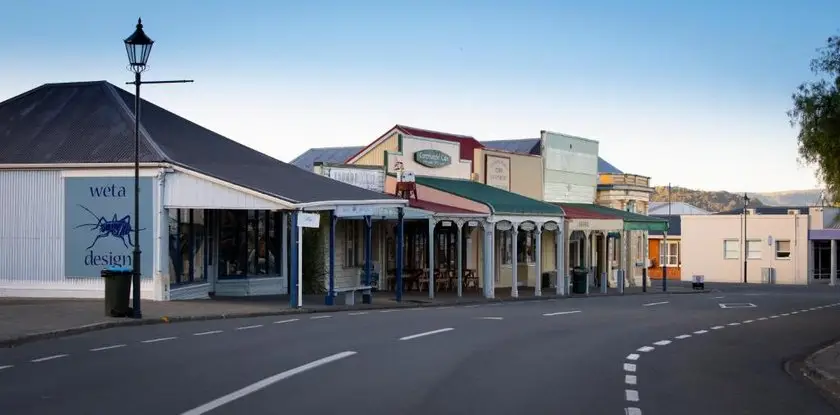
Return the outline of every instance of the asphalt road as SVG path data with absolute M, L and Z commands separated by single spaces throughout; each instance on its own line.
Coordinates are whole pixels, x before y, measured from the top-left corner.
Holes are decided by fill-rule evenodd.
M 786 374 L 782 363 L 840 335 L 840 291 L 827 287 L 729 287 L 718 293 L 689 295 L 660 295 L 570 299 L 488 305 L 322 314 L 198 322 L 114 329 L 0 349 L 0 414 L 279 414 L 387 414 L 391 415 L 502 414 L 762 414 L 833 414 L 835 409 L 812 388 Z

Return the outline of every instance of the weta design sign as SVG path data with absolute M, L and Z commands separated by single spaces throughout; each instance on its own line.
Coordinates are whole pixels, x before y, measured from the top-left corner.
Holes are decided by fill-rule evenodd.
M 153 260 L 154 256 L 153 243 L 153 179 L 148 177 L 140 177 L 140 202 L 139 241 L 134 241 L 134 177 L 69 177 L 64 179 L 64 241 L 65 275 L 71 277 L 99 277 L 101 270 L 110 266 L 132 267 L 134 245 L 139 243 L 142 254 L 141 272 L 143 277 L 150 277 L 153 273 Z

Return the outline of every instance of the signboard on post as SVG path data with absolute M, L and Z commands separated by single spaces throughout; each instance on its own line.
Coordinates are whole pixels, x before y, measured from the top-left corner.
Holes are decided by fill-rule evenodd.
M 300 212 L 298 215 L 298 226 L 308 228 L 319 228 L 320 224 L 320 215 L 316 213 L 312 213 Z

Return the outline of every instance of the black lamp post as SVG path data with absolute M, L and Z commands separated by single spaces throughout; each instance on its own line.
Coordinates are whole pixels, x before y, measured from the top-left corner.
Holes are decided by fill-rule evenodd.
M 136 29 L 124 42 L 129 62 L 128 69 L 136 74 L 133 82 L 126 82 L 135 86 L 135 105 L 134 112 L 135 120 L 134 143 L 134 175 L 135 181 L 134 202 L 133 239 L 133 267 L 132 280 L 133 318 L 142 318 L 140 295 L 141 265 L 141 255 L 139 233 L 139 198 L 140 194 L 139 181 L 139 135 L 141 110 L 140 85 L 146 84 L 192 83 L 192 80 L 150 81 L 141 81 L 141 74 L 148 69 L 147 63 L 154 41 L 144 33 L 142 20 L 138 18 Z
M 140 195 L 139 180 L 139 143 L 140 109 L 141 104 L 140 97 L 141 75 L 147 68 L 147 64 L 154 41 L 147 36 L 143 30 L 142 20 L 138 19 L 135 31 L 124 41 L 129 62 L 129 68 L 135 75 L 135 105 L 134 112 L 135 120 L 134 143 L 134 177 L 135 187 L 134 191 L 133 234 L 133 271 L 132 276 L 133 318 L 142 318 L 140 296 L 141 264 L 141 255 L 139 233 L 139 199 Z
M 746 285 L 747 281 L 747 265 L 748 249 L 747 226 L 747 210 L 750 199 L 745 192 L 743 198 L 744 206 L 743 204 L 744 226 L 744 247 L 743 270 L 743 281 Z

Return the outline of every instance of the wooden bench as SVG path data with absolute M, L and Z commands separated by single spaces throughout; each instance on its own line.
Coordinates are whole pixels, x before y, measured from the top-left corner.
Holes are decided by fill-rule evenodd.
M 370 296 L 371 294 L 372 287 L 368 285 L 362 285 L 358 286 L 339 288 L 334 289 L 335 296 L 340 294 L 344 296 L 344 305 L 355 305 L 355 293 L 358 291 L 362 291 L 363 296 Z

